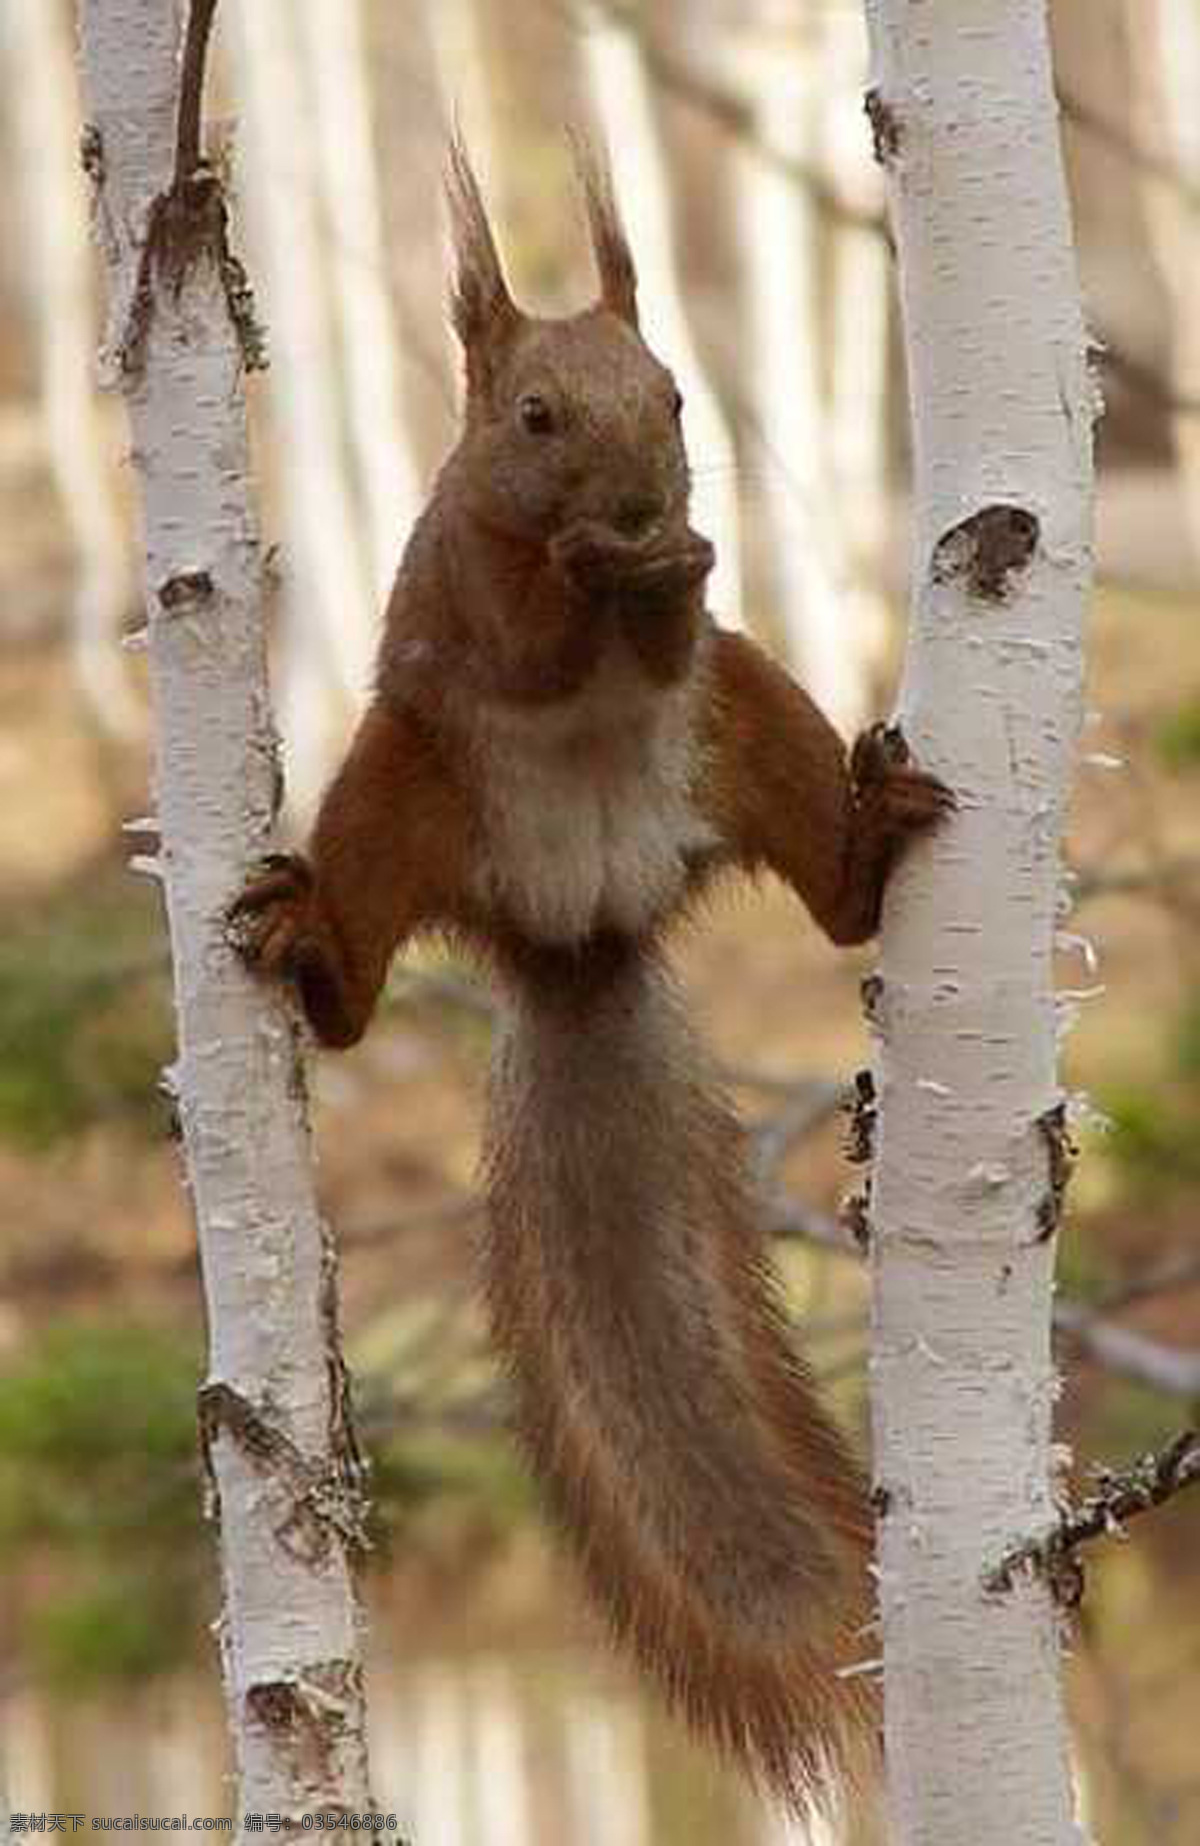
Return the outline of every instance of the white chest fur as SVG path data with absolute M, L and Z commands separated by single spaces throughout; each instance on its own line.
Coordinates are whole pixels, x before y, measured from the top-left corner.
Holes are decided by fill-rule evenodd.
M 553 944 L 580 940 L 600 927 L 638 933 L 682 888 L 686 854 L 712 844 L 712 835 L 695 812 L 689 794 L 694 747 L 690 733 L 691 685 L 665 692 L 649 686 L 633 658 L 624 649 L 605 659 L 578 695 L 537 709 L 493 708 L 485 722 L 480 762 L 487 839 L 477 875 L 483 900 L 499 907 L 530 935 Z

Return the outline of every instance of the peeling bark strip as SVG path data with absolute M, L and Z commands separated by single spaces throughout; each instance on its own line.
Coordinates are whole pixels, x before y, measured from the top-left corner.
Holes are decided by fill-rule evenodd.
M 904 317 L 915 453 L 914 621 L 899 716 L 915 756 L 956 790 L 958 814 L 896 874 L 888 893 L 878 986 L 869 1004 L 880 1103 L 870 1210 L 874 1279 L 872 1392 L 882 1516 L 878 1530 L 890 1838 L 909 1846 L 1078 1846 L 1057 1660 L 1056 1609 L 1046 1581 L 1025 1572 L 1005 1597 L 986 1594 L 983 1576 L 1019 1535 L 1055 1525 L 1050 1438 L 1055 1385 L 1050 1349 L 1053 1237 L 1068 1165 L 1057 1077 L 1052 971 L 1060 834 L 1080 714 L 1082 612 L 1090 576 L 1091 424 L 1093 409 L 1057 131 L 1044 0 L 866 0 L 874 60 L 875 130 L 883 144 Z M 902 121 L 900 145 L 880 127 Z
M 82 0 L 79 16 L 88 125 L 83 145 L 111 287 L 107 372 L 125 393 L 145 505 L 147 637 L 157 725 L 158 872 L 164 879 L 174 965 L 179 1055 L 166 1083 L 178 1106 L 200 1245 L 209 1331 L 209 1377 L 200 1394 L 201 1443 L 219 1513 L 224 1603 L 219 1629 L 238 1782 L 235 1810 L 277 1814 L 294 1825 L 318 1811 L 362 1813 L 369 1808 L 361 1628 L 353 1565 L 362 1545 L 362 1469 L 346 1415 L 333 1248 L 315 1203 L 296 1029 L 280 1003 L 256 990 L 225 937 L 224 912 L 268 838 L 278 799 L 278 765 L 267 700 L 260 551 L 250 502 L 242 378 L 247 364 L 244 279 L 227 249 L 225 204 L 217 177 L 198 163 L 203 46 L 213 0 L 199 6 L 180 79 L 182 0 Z

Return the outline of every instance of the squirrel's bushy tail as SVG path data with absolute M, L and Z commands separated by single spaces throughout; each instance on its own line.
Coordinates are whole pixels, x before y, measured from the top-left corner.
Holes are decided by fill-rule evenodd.
M 521 1427 L 536 1473 L 614 1627 L 689 1722 L 798 1808 L 818 1804 L 839 1781 L 856 1781 L 876 1727 L 870 1677 L 843 1672 L 868 1656 L 870 1516 L 859 1472 L 790 1344 L 765 1258 L 764 1237 L 734 1115 L 721 1100 L 662 968 L 636 957 L 581 999 L 579 982 L 518 992 L 494 1065 L 486 1166 L 490 1207 L 483 1262 L 495 1336 L 514 1377 Z

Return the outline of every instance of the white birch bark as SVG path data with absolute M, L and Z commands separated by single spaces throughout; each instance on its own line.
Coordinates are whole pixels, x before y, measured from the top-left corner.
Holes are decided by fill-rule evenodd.
M 152 204 L 171 180 L 182 8 L 177 0 L 84 0 L 80 10 L 89 167 L 97 182 L 96 217 L 112 285 L 108 360 L 125 393 L 144 504 L 149 657 L 157 727 L 156 798 L 176 986 L 179 1056 L 173 1072 L 200 1244 L 209 1330 L 209 1374 L 201 1393 L 202 1434 L 220 1518 L 224 1605 L 220 1627 L 230 1725 L 237 1758 L 239 1809 L 293 1817 L 321 1808 L 364 1810 L 368 1805 L 360 1624 L 352 1561 L 359 1525 L 358 1474 L 345 1421 L 333 1249 L 316 1207 L 295 1032 L 282 1003 L 255 989 L 228 944 L 223 913 L 271 830 L 276 772 L 266 691 L 259 550 L 249 493 L 241 350 L 218 263 L 207 246 L 178 282 L 141 263 Z
M 672 255 L 674 238 L 668 177 L 655 124 L 644 58 L 636 35 L 593 8 L 587 12 L 583 46 L 592 96 L 611 153 L 615 187 L 639 273 L 639 313 L 647 341 L 676 374 L 685 399 L 684 424 L 695 477 L 693 496 L 695 526 L 713 540 L 718 558 L 708 589 L 712 609 L 726 626 L 742 625 L 740 534 L 735 451 L 724 413 L 706 377 L 687 319 Z
M 896 876 L 886 909 L 879 977 L 868 998 L 877 1041 L 880 1126 L 871 1214 L 874 1284 L 873 1388 L 890 1837 L 909 1846 L 1065 1846 L 1084 1837 L 1073 1812 L 1054 1608 L 1046 1584 L 1024 1577 L 1010 1593 L 986 1593 L 982 1580 L 1013 1540 L 1053 1524 L 1051 1414 L 1056 1385 L 1049 1344 L 1055 1210 L 1046 1117 L 1059 1103 L 1052 966 L 1061 829 L 1080 717 L 1081 625 L 1090 572 L 1091 425 L 1094 414 L 1057 129 L 1044 0 L 867 0 L 873 42 L 876 136 L 886 162 L 899 265 L 915 449 L 914 615 L 899 718 L 917 757 L 958 791 L 958 816 Z
M 113 486 L 113 463 L 91 376 L 94 335 L 91 270 L 86 216 L 78 178 L 78 119 L 68 15 L 58 0 L 6 0 L 0 34 L 19 145 L 17 177 L 28 256 L 22 265 L 37 356 L 41 416 L 48 460 L 74 552 L 75 573 L 69 625 L 74 672 L 93 717 L 103 733 L 125 742 L 142 735 L 143 725 L 118 639 L 133 587 L 123 525 Z

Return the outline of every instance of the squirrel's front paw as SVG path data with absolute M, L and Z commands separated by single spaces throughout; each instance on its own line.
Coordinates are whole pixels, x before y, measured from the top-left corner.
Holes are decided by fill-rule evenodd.
M 573 591 L 585 598 L 607 595 L 627 572 L 641 547 L 596 522 L 580 520 L 550 540 L 549 553 L 555 569 Z
M 361 1036 L 362 1024 L 349 1003 L 336 959 L 330 952 L 315 903 L 313 874 L 306 860 L 298 854 L 273 854 L 261 862 L 259 870 L 227 911 L 229 938 L 247 966 L 257 973 L 291 982 L 295 986 L 309 1022 L 321 1043 L 343 1048 Z
M 716 556 L 714 547 L 709 540 L 689 528 L 674 541 L 662 541 L 632 566 L 626 577 L 628 587 L 639 606 L 652 607 L 677 600 L 700 586 L 712 571 Z
M 297 949 L 311 931 L 313 878 L 308 862 L 297 854 L 271 854 L 261 861 L 257 872 L 227 911 L 230 939 L 245 963 L 259 973 L 287 978 L 293 974 Z
M 851 778 L 860 804 L 872 810 L 885 831 L 898 837 L 919 833 L 939 823 L 958 806 L 954 793 L 934 775 L 920 769 L 912 760 L 911 753 L 899 725 L 876 724 L 860 735 L 851 754 Z

